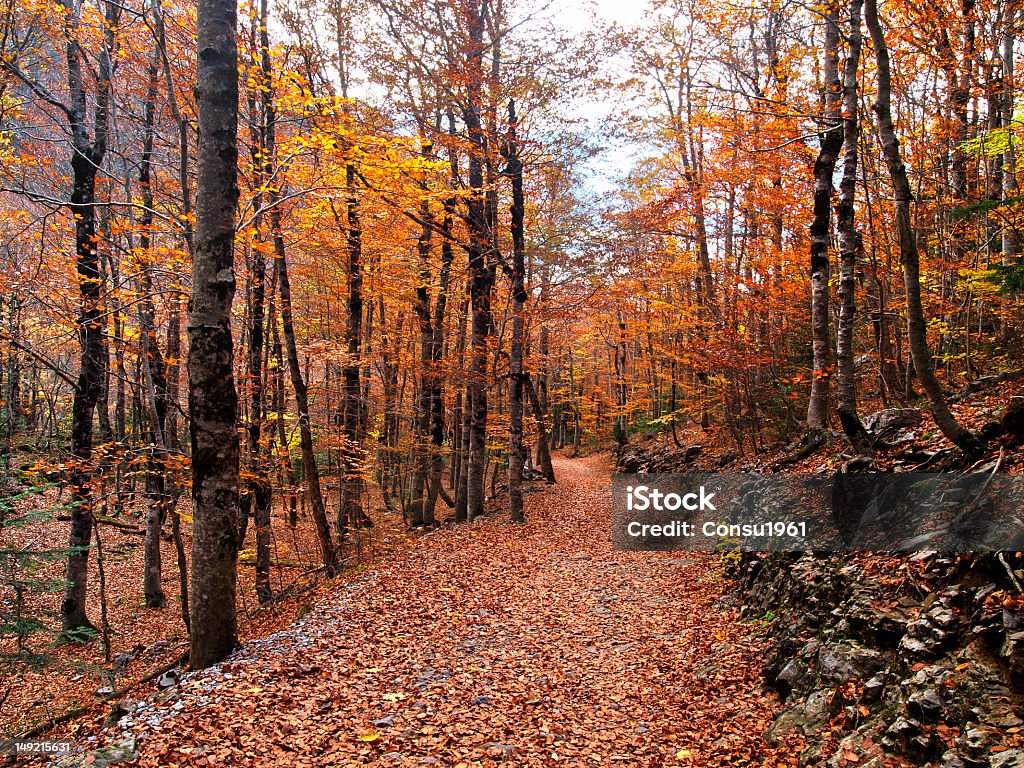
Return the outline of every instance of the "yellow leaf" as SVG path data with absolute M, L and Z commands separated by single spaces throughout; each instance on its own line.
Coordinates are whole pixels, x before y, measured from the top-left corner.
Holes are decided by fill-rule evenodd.
M 371 742 L 375 741 L 380 738 L 380 733 L 376 731 L 371 729 L 364 732 L 359 735 L 359 739 L 364 742 Z
M 692 757 L 692 750 L 688 749 L 680 749 L 676 754 L 676 758 L 681 760 L 684 759 L 688 759 Z

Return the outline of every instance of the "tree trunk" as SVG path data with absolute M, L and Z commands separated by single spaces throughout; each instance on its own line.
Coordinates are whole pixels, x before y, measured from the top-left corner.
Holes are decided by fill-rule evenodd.
M 324 505 L 319 472 L 315 458 L 309 413 L 308 394 L 298 355 L 293 322 L 291 294 L 283 238 L 278 227 L 274 226 L 274 238 L 277 275 L 279 286 L 281 320 L 290 375 L 296 402 L 303 470 L 312 513 L 324 564 L 328 572 L 334 573 L 338 567 L 338 560 Z
M 523 507 L 522 481 L 525 457 L 523 447 L 523 392 L 526 375 L 524 368 L 525 326 L 524 310 L 528 295 L 525 288 L 525 258 L 523 168 L 516 134 L 517 124 L 514 102 L 509 101 L 509 138 L 505 151 L 507 163 L 505 174 L 510 177 L 512 190 L 511 219 L 511 233 L 513 253 L 511 281 L 512 317 L 512 333 L 510 355 L 509 466 L 509 511 L 511 523 L 525 523 Z
M 855 222 L 855 200 L 859 134 L 858 93 L 857 73 L 862 49 L 861 16 L 863 0 L 850 0 L 850 25 L 848 54 L 843 75 L 843 94 L 842 117 L 844 148 L 844 164 L 837 211 L 837 227 L 839 231 L 840 253 L 839 313 L 836 350 L 837 366 L 838 414 L 842 428 L 856 451 L 861 454 L 871 454 L 871 441 L 859 418 L 853 349 L 856 312 L 855 297 L 857 256 L 862 252 L 861 237 Z
M 67 83 L 71 102 L 68 114 L 73 143 L 71 160 L 73 184 L 69 207 L 74 216 L 76 265 L 80 298 L 79 337 L 81 351 L 80 368 L 72 406 L 71 450 L 75 466 L 70 479 L 72 502 L 66 577 L 67 585 L 61 607 L 62 631 L 68 636 L 79 628 L 92 628 L 86 614 L 88 555 L 92 539 L 93 513 L 88 485 L 93 436 L 93 419 L 100 392 L 107 354 L 103 330 L 102 291 L 96 235 L 95 187 L 97 171 L 102 164 L 106 150 L 110 118 L 112 64 L 111 59 L 120 6 L 109 1 L 105 6 L 107 28 L 99 58 L 99 89 L 96 101 L 93 140 L 88 138 L 86 94 L 82 71 L 82 52 L 76 36 L 80 10 L 67 7 L 66 36 Z
M 906 299 L 908 343 L 915 372 L 928 398 L 934 420 L 944 435 L 970 456 L 978 454 L 984 446 L 979 437 L 962 426 L 951 413 L 933 369 L 921 297 L 919 252 L 912 227 L 910 212 L 912 193 L 902 158 L 891 115 L 891 78 L 888 48 L 877 14 L 876 0 L 865 0 L 865 22 L 873 42 L 878 73 L 877 99 L 874 109 L 878 117 L 878 130 L 894 192 L 894 203 L 897 234 L 903 268 Z
M 626 410 L 628 402 L 628 390 L 626 380 L 627 350 L 626 321 L 623 313 L 620 309 L 616 314 L 617 336 L 613 352 L 613 387 L 616 409 L 614 433 L 614 438 L 620 449 L 625 446 L 627 439 L 627 419 Z
M 463 116 L 469 136 L 468 176 L 470 191 L 467 200 L 466 224 L 469 230 L 468 266 L 470 275 L 471 321 L 471 358 L 467 408 L 470 420 L 466 482 L 467 518 L 471 520 L 484 513 L 487 421 L 487 340 L 491 324 L 491 291 L 494 281 L 494 270 L 486 258 L 491 246 L 484 194 L 484 166 L 487 149 L 485 136 L 480 117 L 481 105 L 483 38 L 482 10 L 478 0 L 472 0 L 468 5 L 470 44 L 467 73 L 467 101 Z
M 429 494 L 430 446 L 431 397 L 434 377 L 434 355 L 433 351 L 434 335 L 430 297 L 430 257 L 434 224 L 427 197 L 427 182 L 420 180 L 420 189 L 423 196 L 419 210 L 421 229 L 417 242 L 419 272 L 413 307 L 419 325 L 420 343 L 418 387 L 414 405 L 412 456 L 412 469 L 408 521 L 411 527 L 433 525 L 434 521 L 425 514 L 426 499 Z M 429 162 L 432 147 L 421 136 L 421 156 Z
M 811 250 L 811 324 L 813 357 L 811 390 L 807 415 L 807 424 L 809 432 L 817 432 L 826 428 L 827 420 L 831 359 L 829 317 L 829 252 L 831 209 L 833 189 L 832 180 L 838 156 L 843 144 L 843 125 L 840 111 L 841 101 L 841 87 L 838 71 L 838 48 L 839 44 L 838 11 L 836 3 L 832 2 L 825 15 L 824 56 L 824 111 L 822 127 L 819 133 L 820 149 L 814 168 L 813 220 L 810 228 Z
M 1014 122 L 1014 55 L 1015 41 L 1014 32 L 1019 11 L 1014 2 L 1007 5 L 1008 18 L 1004 21 L 1001 49 L 1004 90 L 1003 103 L 1004 127 L 1011 137 L 1015 135 Z M 1014 140 L 1008 137 L 1006 141 L 1006 149 L 1002 156 L 1002 168 L 1003 178 L 1002 189 L 1004 202 L 1015 199 L 1018 195 L 1018 186 L 1016 176 L 1016 152 Z M 1002 243 L 1002 264 L 1008 266 L 1014 263 L 1020 252 L 1020 244 L 1016 223 L 1012 220 L 1003 224 Z
M 348 312 L 346 334 L 347 358 L 342 372 L 344 397 L 343 406 L 343 437 L 341 493 L 338 524 L 339 534 L 342 540 L 348 527 L 369 527 L 370 522 L 362 507 L 364 482 L 362 474 L 363 454 L 361 442 L 361 341 L 363 308 L 362 239 L 355 166 L 350 162 L 346 168 L 347 198 L 346 202 L 347 248 L 349 257 L 348 270 L 349 285 L 347 306 Z
M 199 0 L 197 30 L 198 69 L 196 90 L 199 132 L 195 246 L 188 330 L 190 345 L 188 363 L 190 427 L 192 448 L 193 554 L 190 662 L 195 669 L 209 666 L 223 659 L 237 643 L 236 590 L 237 516 L 239 467 L 239 443 L 237 431 L 237 395 L 234 382 L 231 306 L 235 290 L 233 263 L 235 212 L 238 198 L 237 165 L 238 70 L 236 40 L 237 9 L 234 0 Z
M 263 373 L 265 341 L 264 329 L 266 288 L 266 269 L 261 228 L 262 216 L 255 223 L 258 234 L 258 247 L 253 250 L 250 289 L 250 325 L 247 363 L 250 382 L 249 445 L 249 497 L 255 524 L 255 588 L 260 605 L 268 603 L 273 595 L 270 578 L 270 551 L 272 487 L 269 475 L 269 463 L 262 441 L 266 394 Z M 267 0 L 261 0 L 259 15 L 259 37 L 261 81 L 259 112 L 262 124 L 255 133 L 253 145 L 259 156 L 253 158 L 253 166 L 258 169 L 257 179 L 260 186 L 277 183 L 273 180 L 276 139 L 276 113 L 274 103 L 273 73 L 269 39 Z M 254 207 L 258 210 L 262 203 L 262 195 L 258 194 Z M 244 546 L 244 527 L 239 534 L 239 547 Z
M 548 358 L 550 351 L 550 331 L 544 317 L 548 300 L 548 284 L 550 277 L 546 269 L 541 278 L 542 282 L 539 294 L 539 309 L 541 316 L 541 325 L 538 336 L 538 361 L 539 369 L 535 378 L 536 382 L 535 387 L 542 412 L 546 415 L 549 410 L 548 387 Z M 551 441 L 555 438 L 543 439 L 538 435 L 536 451 L 536 462 L 549 483 L 555 483 L 555 477 L 550 455 Z M 562 437 L 564 442 L 564 431 Z
M 167 602 L 162 587 L 161 535 L 167 507 L 166 480 L 166 440 L 164 434 L 169 401 L 165 360 L 160 350 L 156 332 L 155 309 L 152 297 L 153 293 L 151 239 L 154 203 L 152 185 L 155 115 L 159 54 L 157 50 L 148 73 L 149 81 L 145 104 L 143 151 L 139 174 L 139 184 L 142 194 L 143 209 L 139 219 L 139 239 L 142 262 L 139 266 L 142 299 L 139 304 L 139 320 L 143 346 L 143 361 L 149 418 L 150 446 L 146 472 L 147 520 L 144 553 L 144 592 L 146 607 L 163 608 Z

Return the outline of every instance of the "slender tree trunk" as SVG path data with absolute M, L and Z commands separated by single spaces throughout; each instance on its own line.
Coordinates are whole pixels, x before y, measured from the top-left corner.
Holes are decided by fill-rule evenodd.
M 1005 127 L 1011 137 L 1015 137 L 1014 118 L 1014 83 L 1015 31 L 1019 11 L 1015 3 L 1009 3 L 1007 9 L 1008 19 L 1004 21 L 1001 46 L 1004 89 L 1003 108 Z M 1016 150 L 1014 140 L 1008 137 L 1002 159 L 1003 178 L 1002 189 L 1004 202 L 1018 197 L 1018 187 L 1016 175 Z M 1020 253 L 1020 240 L 1015 221 L 1011 221 L 1003 225 L 1002 244 L 1002 264 L 1012 265 Z
M 526 375 L 524 368 L 525 324 L 524 311 L 528 296 L 525 286 L 525 255 L 523 169 L 516 132 L 517 126 L 514 102 L 509 101 L 509 138 L 505 152 L 507 163 L 505 172 L 511 179 L 512 192 L 511 217 L 511 233 L 513 253 L 511 281 L 512 315 L 512 333 L 510 355 L 509 466 L 509 512 L 511 522 L 519 523 L 525 522 L 522 487 L 525 457 L 523 446 L 523 392 Z
M 339 535 L 343 538 L 348 527 L 367 527 L 371 524 L 362 507 L 364 483 L 362 474 L 363 452 L 361 441 L 361 342 L 363 309 L 362 238 L 355 166 L 350 162 L 346 168 L 347 199 L 346 212 L 349 287 L 347 304 L 348 314 L 346 332 L 347 358 L 342 372 L 344 397 L 343 414 L 343 437 L 341 498 L 339 508 Z
M 411 483 L 408 522 L 410 526 L 432 525 L 434 521 L 426 519 L 425 506 L 429 489 L 431 397 L 434 376 L 433 353 L 434 334 L 430 297 L 430 256 L 432 247 L 433 219 L 426 196 L 428 191 L 426 181 L 420 181 L 420 188 L 423 195 L 419 211 L 421 230 L 417 242 L 419 272 L 413 307 L 419 325 L 420 345 L 418 386 L 414 406 Z M 426 161 L 430 158 L 431 146 L 422 138 L 421 155 Z
M 614 438 L 620 448 L 624 447 L 627 441 L 627 417 L 626 410 L 628 402 L 628 392 L 626 380 L 627 348 L 626 323 L 624 313 L 618 309 L 616 316 L 617 337 L 613 352 L 613 368 L 614 374 L 612 383 L 616 407 Z
M 865 0 L 865 22 L 873 42 L 878 73 L 877 99 L 874 108 L 878 118 L 878 129 L 886 162 L 893 185 L 897 234 L 903 268 L 906 299 L 908 343 L 915 372 L 928 398 L 934 420 L 944 435 L 968 455 L 973 456 L 982 450 L 983 444 L 979 437 L 962 426 L 951 413 L 933 369 L 921 296 L 919 254 L 911 222 L 910 207 L 913 198 L 891 116 L 891 78 L 888 48 L 877 14 L 876 0 Z
M 471 520 L 484 513 L 487 421 L 488 414 L 487 393 L 487 340 L 491 324 L 491 292 L 494 281 L 494 271 L 487 258 L 492 244 L 487 220 L 484 187 L 484 168 L 486 153 L 486 138 L 480 117 L 481 109 L 483 38 L 483 11 L 478 0 L 472 0 L 468 5 L 470 41 L 469 61 L 467 71 L 467 103 L 463 115 L 470 141 L 468 172 L 470 192 L 467 203 L 466 223 L 469 230 L 469 262 L 471 309 L 471 358 L 467 408 L 470 420 L 466 481 L 467 518 Z
M 175 294 L 171 299 L 171 307 L 167 333 L 167 341 L 168 411 L 164 436 L 168 451 L 175 455 L 180 454 L 180 446 L 177 422 L 177 410 L 179 401 L 181 344 L 180 322 L 181 310 L 181 295 Z M 172 511 L 172 536 L 175 546 L 179 578 L 179 594 L 181 605 L 181 616 L 186 630 L 190 632 L 190 618 L 187 561 L 186 552 L 180 528 L 180 513 L 170 504 Z M 172 483 L 173 498 L 176 502 L 181 490 Z M 188 242 L 193 243 L 190 235 Z
M 197 31 L 198 69 L 196 89 L 199 133 L 195 249 L 188 329 L 190 346 L 188 364 L 194 519 L 190 664 L 195 668 L 207 667 L 223 659 L 237 643 L 236 589 L 237 515 L 239 471 L 239 443 L 237 429 L 237 394 L 234 381 L 231 306 L 235 290 L 233 263 L 235 212 L 238 198 L 237 161 L 238 73 L 236 40 L 237 10 L 235 0 L 199 0 Z
M 858 88 L 857 75 L 862 46 L 861 17 L 863 0 L 850 0 L 849 14 L 850 26 L 848 41 L 848 53 L 843 75 L 843 94 L 842 117 L 844 148 L 843 174 L 837 208 L 837 225 L 840 243 L 839 313 L 836 350 L 837 364 L 838 415 L 842 428 L 856 451 L 861 454 L 870 454 L 871 442 L 858 414 L 857 396 L 853 348 L 856 312 L 855 297 L 857 258 L 863 248 L 860 233 L 856 230 L 855 215 L 855 200 L 859 137 Z
M 444 395 L 444 379 L 440 371 L 444 359 L 445 327 L 451 270 L 454 260 L 454 249 L 450 239 L 446 236 L 441 245 L 442 258 L 439 279 L 439 286 L 434 306 L 430 400 L 431 457 L 429 479 L 429 489 L 424 510 L 424 518 L 432 524 L 436 519 L 435 510 L 438 493 L 443 493 L 442 484 L 444 465 L 442 454 L 445 430 Z M 450 197 L 445 203 L 445 215 L 443 221 L 444 233 L 451 235 L 456 201 Z
M 67 585 L 61 607 L 62 629 L 67 637 L 77 629 L 91 626 L 86 614 L 86 602 L 89 548 L 92 540 L 93 513 L 91 495 L 88 486 L 93 437 L 93 421 L 104 373 L 106 356 L 99 257 L 96 240 L 96 216 L 95 199 L 96 175 L 105 157 L 110 119 L 112 65 L 111 60 L 120 5 L 108 1 L 105 6 L 107 28 L 99 58 L 99 89 L 96 102 L 93 140 L 88 138 L 86 93 L 82 70 L 82 51 L 77 38 L 80 8 L 68 5 L 65 26 L 67 82 L 71 103 L 67 112 L 72 136 L 72 166 L 73 182 L 70 207 L 75 219 L 75 251 L 80 299 L 79 338 L 81 351 L 80 368 L 72 406 L 71 450 L 75 466 L 70 479 L 72 500 L 67 569 Z
M 542 275 L 542 284 L 540 288 L 538 301 L 541 318 L 541 325 L 538 335 L 538 359 L 539 370 L 535 377 L 538 400 L 545 415 L 549 412 L 548 384 L 549 365 L 547 360 L 550 353 L 550 331 L 544 316 L 548 300 L 548 284 L 550 277 L 546 270 Z M 550 443 L 554 436 L 549 439 L 542 439 L 538 436 L 536 451 L 536 462 L 549 483 L 555 483 L 555 477 L 550 452 Z M 562 437 L 564 445 L 564 431 Z
M 249 446 L 250 477 L 248 485 L 255 526 L 255 588 L 260 605 L 269 602 L 273 595 L 270 577 L 271 509 L 273 499 L 268 460 L 262 439 L 266 394 L 263 374 L 265 341 L 264 329 L 266 289 L 266 264 L 262 247 L 253 248 L 250 290 L 250 323 L 248 353 L 248 372 L 250 381 Z M 274 172 L 276 116 L 274 102 L 273 71 L 269 40 L 267 0 L 261 0 L 259 15 L 259 37 L 261 81 L 259 111 L 261 122 L 253 143 L 260 153 L 253 163 L 258 172 L 260 186 L 277 183 L 271 178 Z M 258 246 L 262 246 L 262 216 L 256 223 L 259 239 Z M 239 534 L 239 547 L 244 546 L 244 527 Z M 262 204 L 262 193 L 254 204 L 258 209 Z
M 152 185 L 152 175 L 159 52 L 157 50 L 148 73 L 149 81 L 145 104 L 143 151 L 139 174 L 139 184 L 142 194 L 143 209 L 139 219 L 139 239 L 142 262 L 139 266 L 142 299 L 139 304 L 139 317 L 143 348 L 143 363 L 148 402 L 150 445 L 146 474 L 147 520 L 144 553 L 144 594 L 147 608 L 163 608 L 167 602 L 162 587 L 161 537 L 167 507 L 165 427 L 169 401 L 165 360 L 159 348 L 153 300 L 151 237 L 154 203 Z
M 830 267 L 829 250 L 832 196 L 833 192 L 832 180 L 838 156 L 843 144 L 843 127 L 840 110 L 842 97 L 838 69 L 838 55 L 839 37 L 837 4 L 832 1 L 825 15 L 824 56 L 824 111 L 822 128 L 819 133 L 820 149 L 814 168 L 814 215 L 810 230 L 811 244 L 811 319 L 813 362 L 811 389 L 807 415 L 807 424 L 809 432 L 817 432 L 826 428 L 827 421 L 829 386 L 832 365 L 830 343 L 829 314 L 829 275 Z
M 332 573 L 338 569 L 338 560 L 324 504 L 319 472 L 315 458 L 309 412 L 308 392 L 299 362 L 293 322 L 291 294 L 283 239 L 275 230 L 275 248 L 277 275 L 281 305 L 281 319 L 288 364 L 297 408 L 303 471 L 324 565 Z

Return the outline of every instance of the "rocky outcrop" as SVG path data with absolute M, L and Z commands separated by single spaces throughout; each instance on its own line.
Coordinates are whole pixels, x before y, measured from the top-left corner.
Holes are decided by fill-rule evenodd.
M 919 409 L 911 408 L 890 408 L 865 416 L 863 423 L 865 428 L 874 438 L 887 442 L 894 442 L 899 440 L 904 431 L 920 425 L 923 419 L 922 413 Z
M 660 443 L 653 439 L 626 446 L 617 457 L 616 471 L 626 473 L 684 472 L 695 471 L 693 463 L 703 452 L 703 447 L 697 444 L 679 447 L 669 444 Z M 730 456 L 727 462 L 736 457 Z
M 926 574 L 917 581 L 878 577 L 878 565 L 905 566 L 907 559 L 862 556 L 850 562 L 840 556 L 748 556 L 740 566 L 748 618 L 770 617 L 771 650 L 764 659 L 764 683 L 777 692 L 784 706 L 765 737 L 772 743 L 795 730 L 807 738 L 801 766 L 889 765 L 894 758 L 906 765 L 929 765 L 946 768 L 1024 768 L 1021 703 L 1024 692 L 1024 626 L 1018 609 L 1013 585 L 1000 583 L 1001 563 L 992 558 L 944 558 L 932 552 L 914 556 L 913 568 Z

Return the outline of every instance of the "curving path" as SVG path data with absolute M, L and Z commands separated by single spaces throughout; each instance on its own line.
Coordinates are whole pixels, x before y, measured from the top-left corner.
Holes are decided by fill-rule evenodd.
M 726 586 L 712 558 L 644 553 L 613 553 L 609 547 L 610 475 L 603 459 L 555 459 L 559 485 L 528 494 L 526 526 L 511 526 L 498 517 L 416 538 L 409 550 L 354 581 L 285 631 L 250 644 L 221 666 L 184 678 L 181 698 L 127 720 L 127 728 L 140 735 L 141 766 L 473 766 L 505 764 L 531 766 L 644 766 L 777 764 L 790 755 L 771 752 L 760 737 L 769 723 L 771 700 L 756 692 L 761 642 L 756 625 L 741 621 L 729 601 L 721 599 Z

